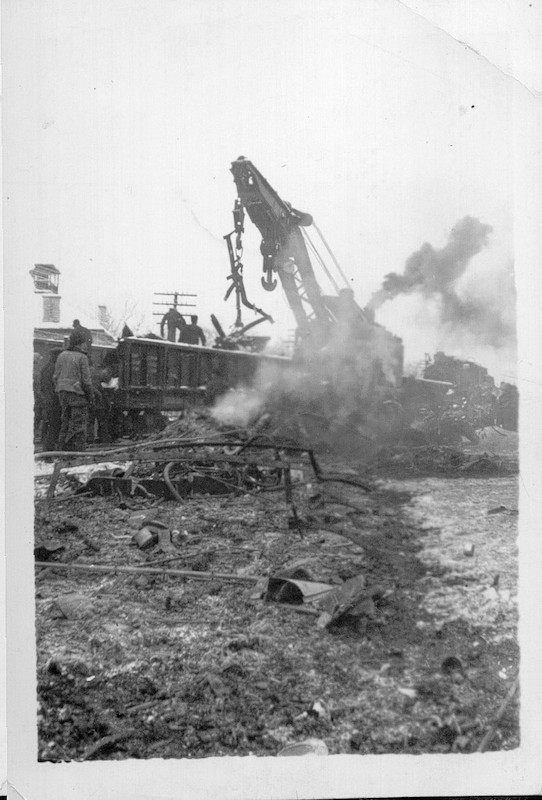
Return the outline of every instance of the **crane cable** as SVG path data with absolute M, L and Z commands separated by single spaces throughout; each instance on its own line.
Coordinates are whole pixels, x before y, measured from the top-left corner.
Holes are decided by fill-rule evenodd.
M 313 220 L 313 225 L 325 246 L 331 256 L 333 261 L 339 272 L 347 288 L 350 288 L 350 284 L 343 272 L 338 262 L 329 245 L 324 237 L 322 233 L 314 221 Z
M 333 286 L 336 292 L 339 293 L 339 287 L 332 275 L 326 266 L 324 261 L 321 256 L 316 247 L 312 241 L 306 230 L 302 229 L 303 236 L 304 236 L 310 248 L 314 254 Z

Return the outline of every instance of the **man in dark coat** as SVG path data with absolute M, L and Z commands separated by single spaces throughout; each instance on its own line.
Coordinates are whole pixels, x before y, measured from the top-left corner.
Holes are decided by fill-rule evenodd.
M 109 368 L 91 366 L 90 369 L 91 380 L 93 388 L 93 403 L 89 409 L 89 417 L 88 438 L 89 442 L 97 441 L 101 443 L 107 443 L 111 441 L 110 426 L 109 427 L 111 407 L 110 401 L 107 395 L 103 390 L 102 384 L 108 384 L 112 377 L 112 372 Z
M 63 352 L 61 348 L 56 348 L 50 351 L 49 359 L 41 370 L 40 379 L 40 390 L 43 413 L 42 430 L 41 439 L 44 451 L 49 451 L 54 450 L 58 439 L 61 423 L 61 409 L 59 399 L 54 387 L 53 377 L 58 356 Z
M 76 318 L 73 322 L 73 331 L 70 337 L 70 344 L 71 342 L 71 338 L 74 333 L 83 334 L 85 343 L 83 349 L 89 359 L 91 355 L 91 348 L 93 340 L 92 334 L 90 330 L 80 324 L 82 323 Z
M 43 408 L 40 389 L 40 376 L 43 365 L 43 358 L 39 353 L 34 353 L 33 360 L 33 385 L 34 407 L 34 439 L 39 435 L 40 427 L 43 417 Z
M 89 415 L 89 406 L 93 404 L 93 390 L 88 359 L 84 349 L 86 345 L 85 334 L 75 330 L 70 337 L 70 346 L 59 355 L 56 362 L 53 378 L 61 409 L 61 425 L 59 434 L 58 449 L 63 450 L 79 451 L 86 449 L 86 444 Z
M 197 345 L 201 342 L 203 346 L 206 344 L 206 338 L 201 328 L 197 325 L 198 317 L 194 314 L 191 318 L 191 323 L 188 325 L 185 324 L 181 329 L 179 337 L 179 342 L 187 344 Z
M 160 334 L 163 339 L 164 337 L 164 330 L 167 325 L 167 339 L 172 342 L 175 342 L 176 334 L 177 329 L 181 331 L 187 325 L 183 317 L 176 309 L 172 307 L 168 311 L 163 317 L 160 324 Z

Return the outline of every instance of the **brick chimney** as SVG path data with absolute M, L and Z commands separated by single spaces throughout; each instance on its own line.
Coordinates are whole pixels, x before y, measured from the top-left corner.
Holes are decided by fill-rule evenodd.
M 43 323 L 56 323 L 60 322 L 60 295 L 43 295 Z
M 109 316 L 108 311 L 106 305 L 98 305 L 98 320 L 101 327 L 107 330 L 109 320 Z

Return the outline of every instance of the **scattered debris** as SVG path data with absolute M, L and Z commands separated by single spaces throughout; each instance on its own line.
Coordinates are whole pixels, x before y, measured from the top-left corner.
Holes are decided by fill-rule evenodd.
M 441 672 L 446 675 L 451 675 L 456 672 L 463 672 L 463 666 L 461 662 L 456 656 L 450 656 L 443 660 L 441 667 Z
M 298 532 L 302 540 L 303 538 L 303 530 L 310 528 L 310 522 L 299 517 L 296 507 L 292 503 L 291 509 L 292 513 L 288 520 L 288 527 L 290 530 L 294 530 Z
M 50 503 L 53 499 L 55 494 L 55 490 L 60 477 L 62 466 L 61 462 L 56 462 L 54 465 L 53 471 L 46 495 L 46 500 Z
M 343 615 L 358 616 L 366 612 L 373 613 L 372 600 L 366 593 L 366 578 L 362 575 L 357 575 L 343 583 L 340 587 L 336 587 L 323 598 L 319 605 L 322 612 L 316 625 L 320 628 L 328 627 L 331 623 L 339 620 Z M 371 605 L 369 609 L 367 603 Z
M 297 604 L 318 602 L 323 596 L 331 591 L 334 587 L 329 584 L 282 577 L 282 575 L 268 578 L 267 587 L 264 598 L 268 601 L 275 601 L 283 603 Z
M 302 606 L 282 603 L 275 603 L 274 605 L 279 608 L 283 609 L 287 611 L 309 616 L 314 616 L 318 617 L 319 613 L 316 609 L 303 605 Z
M 480 472 L 488 474 L 497 474 L 500 470 L 500 465 L 498 461 L 495 457 L 485 454 L 476 458 L 472 458 L 459 466 L 458 469 L 462 472 Z
M 317 699 L 313 704 L 308 713 L 308 714 L 313 716 L 319 719 L 323 719 L 329 721 L 331 720 L 331 715 L 330 710 L 326 702 L 321 699 Z
M 417 693 L 416 689 L 408 687 L 398 687 L 398 692 L 411 699 L 415 699 L 417 697 Z
M 376 470 L 384 472 L 407 468 L 418 474 L 459 474 L 506 475 L 517 474 L 519 467 L 516 453 L 498 455 L 491 453 L 473 453 L 447 445 L 425 445 L 420 447 L 402 446 L 388 448 L 380 454 L 374 466 Z
M 56 525 L 54 529 L 57 533 L 61 533 L 76 532 L 79 530 L 79 525 L 71 520 L 64 520 Z
M 34 548 L 34 558 L 42 561 L 46 561 L 54 555 L 59 553 L 65 550 L 65 546 L 58 542 L 49 541 L 36 545 Z
M 310 566 L 314 563 L 315 558 L 309 557 L 288 562 L 281 567 L 280 571 L 276 574 L 275 578 L 288 578 L 306 581 L 311 581 L 313 577 L 310 570 Z
M 181 531 L 175 528 L 171 533 L 171 542 L 175 547 L 179 547 L 187 543 L 189 536 L 187 531 Z
M 70 593 L 56 599 L 54 603 L 54 608 L 52 616 L 60 616 L 70 620 L 81 619 L 89 615 L 90 611 L 88 607 L 88 600 L 85 595 L 76 593 Z
M 212 672 L 208 672 L 199 679 L 197 686 L 200 691 L 205 691 L 206 688 L 209 688 L 215 697 L 219 698 L 224 696 L 227 692 L 227 688 L 224 682 L 220 676 Z
M 495 458 L 503 470 L 483 481 L 471 481 L 458 467 L 481 455 L 462 452 L 455 462 L 449 453 L 456 448 L 420 448 L 413 469 L 406 456 L 399 482 L 387 479 L 396 467 L 383 468 L 384 480 L 372 480 L 365 465 L 326 460 L 324 469 L 307 465 L 306 453 L 266 445 L 267 450 L 248 447 L 246 433 L 201 432 L 178 447 L 187 423 L 176 423 L 177 436 L 131 446 L 132 474 L 93 475 L 104 482 L 126 481 L 126 492 L 71 496 L 68 518 L 64 507 L 37 502 L 38 543 L 57 536 L 65 548 L 61 557 L 36 557 L 40 760 L 150 758 L 188 758 L 229 755 L 311 754 L 318 746 L 324 753 L 370 753 L 475 752 L 518 661 L 514 642 L 515 586 L 512 559 L 515 497 L 512 478 L 501 478 L 512 462 Z M 518 740 L 517 706 L 509 704 L 496 728 L 492 749 L 516 747 Z M 170 463 L 172 481 L 192 483 L 181 504 L 144 482 L 163 482 L 163 466 Z M 449 530 L 440 526 L 441 506 L 432 499 L 443 484 L 455 507 Z M 447 565 L 420 558 L 420 546 L 431 540 L 438 554 L 449 539 Z M 470 533 L 478 558 L 462 558 L 457 532 Z M 421 522 L 409 516 L 417 494 L 428 499 Z M 194 478 L 205 491 L 216 481 L 235 487 L 226 493 L 194 492 Z M 125 546 L 128 539 L 153 534 L 148 548 Z M 482 511 L 501 502 L 506 507 L 492 523 Z M 492 610 L 477 618 L 455 615 L 480 608 Z M 56 493 L 72 487 L 62 470 Z M 442 473 L 459 479 L 443 482 L 437 464 L 442 456 Z M 289 487 L 286 468 L 273 466 L 278 462 L 291 465 Z M 497 570 L 502 584 L 489 585 Z M 96 473 L 98 464 L 84 465 Z
M 158 541 L 158 534 L 147 527 L 143 527 L 133 535 L 133 541 L 137 544 L 140 549 L 147 549 L 155 545 Z
M 497 713 L 493 722 L 490 726 L 479 745 L 477 752 L 485 752 L 489 746 L 495 734 L 496 730 L 508 707 L 517 692 L 519 688 L 519 675 L 511 685 L 508 692 Z
M 506 513 L 516 515 L 519 513 L 518 509 L 511 509 L 503 505 L 487 510 L 487 515 L 493 515 L 502 513 Z
M 448 675 L 453 682 L 457 684 L 463 683 L 465 679 L 465 674 L 463 666 L 459 659 L 453 656 L 447 658 L 442 662 L 441 671 L 444 675 Z
M 321 756 L 328 755 L 328 749 L 326 744 L 322 740 L 314 739 L 309 739 L 302 742 L 288 745 L 280 750 L 277 754 L 279 756 L 297 756 L 316 755 Z
M 163 553 L 167 554 L 171 554 L 175 552 L 175 548 L 172 542 L 170 529 L 166 528 L 157 528 L 156 530 L 158 537 L 158 544 L 159 548 Z M 152 524 L 154 523 L 149 523 L 150 530 L 152 530 Z
M 128 524 L 139 529 L 145 526 L 148 516 L 146 512 L 139 512 L 134 514 L 128 518 Z
M 148 515 L 144 517 L 141 523 L 141 527 L 147 527 L 153 529 L 169 530 L 169 526 L 165 523 L 162 522 L 154 517 L 148 516 Z
M 101 738 L 87 749 L 84 753 L 81 760 L 92 760 L 97 756 L 102 754 L 107 750 L 120 742 L 129 738 L 135 733 L 134 729 L 127 729 L 119 733 Z
M 127 573 L 145 573 L 157 575 L 175 575 L 182 578 L 190 578 L 194 580 L 220 580 L 243 583 L 256 583 L 259 579 L 255 576 L 240 575 L 216 572 L 202 572 L 191 570 L 169 569 L 162 569 L 150 567 L 128 567 L 105 564 L 101 565 L 93 564 L 73 564 L 59 563 L 35 562 L 36 567 L 46 567 L 52 569 L 72 570 L 86 572 Z

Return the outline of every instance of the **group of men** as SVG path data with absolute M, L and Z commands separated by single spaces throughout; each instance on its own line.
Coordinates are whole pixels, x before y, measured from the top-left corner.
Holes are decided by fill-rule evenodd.
M 100 423 L 100 409 L 102 402 L 101 383 L 108 378 L 104 371 L 92 367 L 89 360 L 92 337 L 90 331 L 82 326 L 78 320 L 74 320 L 67 350 L 56 348 L 50 352 L 48 361 L 41 370 L 38 387 L 41 406 L 41 435 L 44 451 L 60 450 L 65 451 L 81 451 L 85 449 L 89 432 L 96 420 Z
M 102 391 L 102 385 L 111 379 L 110 371 L 93 367 L 90 358 L 92 339 L 92 333 L 76 319 L 73 324 L 67 349 L 58 348 L 49 352 L 49 359 L 41 369 L 36 361 L 41 356 L 35 356 L 34 390 L 36 427 L 41 428 L 41 439 L 44 451 L 83 451 L 89 438 L 94 441 L 94 428 L 97 421 L 98 428 L 98 441 L 106 442 L 110 440 L 108 425 L 107 402 Z M 205 335 L 197 323 L 199 318 L 193 314 L 189 325 L 175 308 L 171 308 L 164 316 L 161 322 L 161 336 L 167 326 L 167 340 L 175 342 L 177 329 L 179 333 L 179 342 L 193 345 L 206 344 Z
M 160 333 L 162 338 L 164 338 L 165 327 L 167 330 L 167 339 L 172 342 L 176 342 L 176 334 L 179 330 L 179 336 L 177 341 L 181 343 L 195 345 L 206 345 L 206 339 L 202 330 L 198 325 L 198 315 L 192 315 L 190 325 L 186 322 L 182 314 L 172 307 L 166 313 L 163 317 L 160 324 Z

